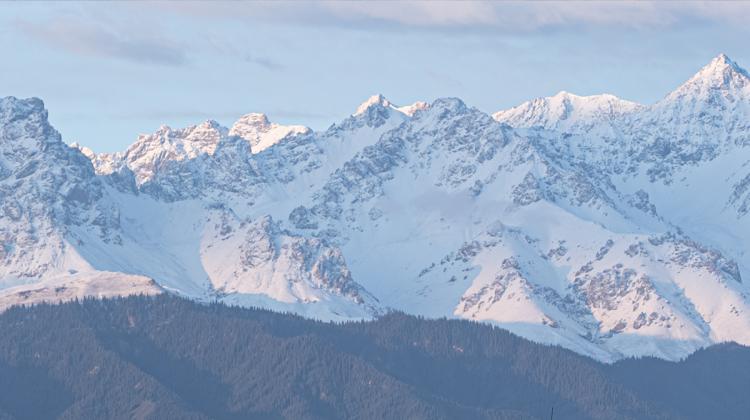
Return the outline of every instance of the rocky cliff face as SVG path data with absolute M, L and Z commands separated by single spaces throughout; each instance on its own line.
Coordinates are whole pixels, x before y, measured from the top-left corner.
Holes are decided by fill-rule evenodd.
M 47 112 L 39 99 L 20 100 L 12 97 L 0 99 L 0 202 L 0 285 L 3 295 L 0 306 L 5 307 L 12 304 L 37 302 L 43 300 L 68 299 L 84 295 L 108 296 L 133 293 L 158 293 L 160 289 L 151 279 L 132 273 L 111 273 L 104 270 L 97 270 L 76 250 L 82 244 L 81 233 L 98 241 L 116 246 L 122 243 L 119 208 L 107 200 L 107 189 L 104 182 L 96 175 L 89 159 L 79 151 L 64 144 L 59 134 L 47 123 Z

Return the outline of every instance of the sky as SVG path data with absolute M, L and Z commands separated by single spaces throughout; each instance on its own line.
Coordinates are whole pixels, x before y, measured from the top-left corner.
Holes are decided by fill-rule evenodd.
M 180 2 L 119 2 L 3 3 L 0 9 L 0 96 L 39 97 L 45 101 L 52 123 L 68 143 L 76 141 L 98 152 L 122 151 L 142 133 L 154 132 L 160 126 L 182 127 L 213 119 L 229 127 L 239 116 L 251 112 L 265 112 L 271 121 L 323 129 L 347 117 L 368 97 L 379 92 L 398 106 L 441 97 L 458 97 L 471 106 L 490 113 L 563 90 L 581 95 L 608 93 L 648 105 L 659 100 L 722 52 L 744 67 L 750 69 L 750 2 L 449 2 L 341 1 L 301 2 Z

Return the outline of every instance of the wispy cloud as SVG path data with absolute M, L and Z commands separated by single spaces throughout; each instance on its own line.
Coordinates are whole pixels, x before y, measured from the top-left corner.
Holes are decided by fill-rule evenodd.
M 63 18 L 45 22 L 34 22 L 22 20 L 16 22 L 17 28 L 27 35 L 36 40 L 52 47 L 61 49 L 75 54 L 119 59 L 133 62 L 171 66 L 181 66 L 187 64 L 188 60 L 184 49 L 164 39 L 156 37 L 146 37 L 123 31 L 115 31 L 95 22 L 68 18 Z
M 283 65 L 266 57 L 257 56 L 249 54 L 244 55 L 244 61 L 259 66 L 268 70 L 278 71 L 283 69 L 284 67 Z
M 520 33 L 551 29 L 579 28 L 583 26 L 616 26 L 632 28 L 652 27 L 656 28 L 683 24 L 688 25 L 698 22 L 744 24 L 750 19 L 750 3 L 731 1 L 698 1 L 684 2 L 640 1 L 515 1 L 494 2 L 476 1 L 359 1 L 337 1 L 323 0 L 302 2 L 292 1 L 255 2 L 163 3 L 158 6 L 179 13 L 209 18 L 249 19 L 264 22 L 275 22 L 299 24 L 336 26 L 363 29 L 453 29 L 481 31 L 487 30 Z

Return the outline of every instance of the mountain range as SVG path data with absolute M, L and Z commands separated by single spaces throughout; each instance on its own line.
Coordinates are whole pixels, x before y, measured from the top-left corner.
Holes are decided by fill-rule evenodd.
M 97 153 L 78 144 L 67 145 L 49 122 L 41 99 L 0 98 L 0 307 L 79 298 L 170 293 L 196 300 L 292 312 L 315 319 L 342 321 L 377 318 L 394 310 L 432 318 L 453 317 L 490 323 L 537 342 L 559 345 L 607 363 L 630 356 L 654 356 L 675 361 L 714 343 L 730 341 L 750 345 L 750 220 L 750 75 L 725 55 L 719 55 L 681 86 L 653 105 L 636 104 L 610 95 L 580 96 L 563 92 L 489 115 L 452 97 L 400 107 L 378 94 L 366 100 L 353 114 L 324 131 L 273 123 L 263 114 L 245 114 L 230 129 L 212 121 L 180 129 L 163 126 L 155 133 L 141 136 L 122 153 Z

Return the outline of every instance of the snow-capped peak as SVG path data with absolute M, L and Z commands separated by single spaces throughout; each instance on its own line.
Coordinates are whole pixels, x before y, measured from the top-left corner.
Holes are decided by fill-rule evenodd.
M 674 91 L 665 98 L 666 101 L 672 101 L 684 96 L 699 97 L 707 97 L 712 96 L 714 91 L 733 92 L 743 92 L 750 95 L 750 74 L 745 70 L 724 54 L 720 54 Z
M 205 152 L 211 152 L 219 140 L 227 134 L 227 129 L 214 120 L 208 120 L 203 123 L 180 129 L 174 129 L 166 125 L 162 125 L 157 131 L 152 134 L 146 134 L 140 135 L 137 141 L 127 149 L 126 154 L 131 154 L 136 150 L 142 149 L 145 144 L 157 144 L 163 146 L 172 145 L 188 151 Z
M 300 125 L 295 125 L 285 126 L 270 122 L 265 114 L 259 113 L 249 113 L 239 118 L 233 125 L 229 131 L 229 136 L 237 136 L 246 140 L 250 143 L 252 153 L 257 153 L 269 147 L 290 135 L 305 134 L 311 132 L 310 128 Z
M 57 165 L 56 160 L 62 158 L 67 159 L 73 156 L 67 152 L 68 146 L 63 143 L 60 134 L 48 123 L 48 114 L 43 102 L 37 98 L 20 99 L 11 96 L 0 99 L 0 182 L 16 170 L 20 170 L 21 176 L 26 177 L 39 166 L 41 160 L 45 160 L 52 165 Z M 7 194 L 7 190 L 0 186 L 0 220 L 8 216 L 6 209 L 10 199 Z M 0 257 L 5 246 L 3 242 L 5 238 L 0 229 Z M 44 159 L 41 152 L 52 158 Z M 10 190 L 15 190 L 18 186 L 12 186 Z
M 355 112 L 346 120 L 339 127 L 345 126 L 358 127 L 363 124 L 373 128 L 381 127 L 386 121 L 390 120 L 393 122 L 401 122 L 411 117 L 416 110 L 409 107 L 399 107 L 386 98 L 381 94 L 377 94 L 370 97 L 358 106 Z
M 20 99 L 11 96 L 0 98 L 0 150 L 4 147 L 21 148 L 33 148 L 38 141 L 55 142 L 60 141 L 60 136 L 49 124 L 47 118 L 47 112 L 41 99 L 36 98 Z
M 397 108 L 381 94 L 377 94 L 370 97 L 365 101 L 358 106 L 353 116 L 359 116 L 365 114 L 371 107 L 376 106 L 380 106 L 386 108 Z
M 722 84 L 727 84 L 734 75 L 741 76 L 740 79 L 747 81 L 750 77 L 745 69 L 741 68 L 737 63 L 732 60 L 726 55 L 722 53 L 716 57 L 707 65 L 702 68 L 693 78 L 694 79 L 712 80 L 722 82 Z
M 214 120 L 208 120 L 200 124 L 191 126 L 181 129 L 174 129 L 163 124 L 154 134 L 140 135 L 137 141 L 130 146 L 123 155 L 125 163 L 136 174 L 136 180 L 140 184 L 152 178 L 156 171 L 167 162 L 191 159 L 204 154 L 213 155 L 220 141 L 227 137 L 227 129 Z M 111 158 L 119 159 L 118 155 Z
M 161 142 L 172 140 L 184 140 L 190 142 L 199 142 L 203 140 L 208 136 L 215 140 L 226 134 L 227 129 L 214 120 L 207 120 L 202 123 L 179 129 L 172 128 L 171 126 L 164 124 L 160 125 L 158 129 L 153 134 L 141 134 L 133 145 L 129 146 L 132 148 L 138 144 L 144 142 L 152 141 L 159 138 Z
M 356 111 L 351 115 L 354 117 L 360 117 L 367 114 L 371 114 L 373 109 L 378 109 L 373 113 L 378 114 L 385 112 L 395 111 L 406 116 L 411 117 L 418 111 L 426 109 L 429 107 L 429 103 L 422 101 L 417 101 L 410 105 L 402 106 L 398 106 L 386 98 L 381 94 L 377 94 L 370 97 L 358 106 Z
M 23 115 L 28 115 L 35 112 L 45 112 L 44 105 L 42 99 L 36 98 L 21 99 L 11 96 L 0 98 L 0 123 L 4 124 Z
M 239 124 L 251 125 L 256 126 L 266 126 L 270 124 L 269 120 L 266 114 L 262 113 L 249 113 L 240 117 L 235 123 L 233 127 Z
M 492 116 L 498 121 L 506 123 L 515 127 L 526 127 L 539 126 L 549 129 L 571 130 L 577 126 L 586 125 L 594 121 L 611 120 L 618 117 L 641 109 L 642 105 L 622 99 L 610 94 L 603 94 L 587 96 L 580 96 L 565 91 L 561 91 L 554 96 L 538 98 L 521 104 L 510 109 L 497 112 Z
M 650 113 L 640 120 L 639 126 L 651 125 L 657 126 L 662 130 L 669 129 L 676 138 L 688 139 L 696 147 L 707 147 L 713 150 L 706 156 L 714 155 L 719 151 L 713 149 L 718 146 L 731 148 L 733 144 L 744 144 L 750 115 L 750 77 L 747 72 L 725 55 L 721 53 L 684 83 L 649 109 Z
M 429 103 L 422 101 L 418 101 L 412 104 L 395 108 L 399 111 L 411 117 L 418 111 L 426 109 L 429 107 Z

